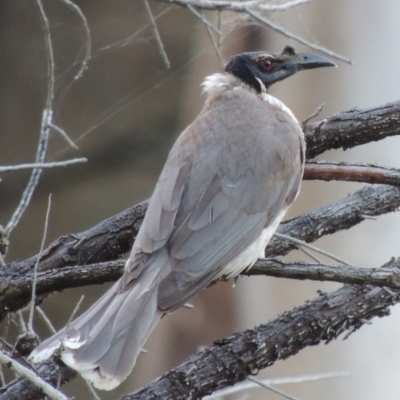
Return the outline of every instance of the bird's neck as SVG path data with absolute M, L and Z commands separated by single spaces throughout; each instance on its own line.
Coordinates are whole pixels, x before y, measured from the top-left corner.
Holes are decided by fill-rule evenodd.
M 293 117 L 293 119 L 297 121 L 297 120 L 292 111 L 281 101 L 275 97 L 268 93 L 262 93 L 259 95 L 262 100 L 268 103 L 272 106 L 280 108 L 283 111 L 287 113 Z
M 278 108 L 292 116 L 294 120 L 298 121 L 297 120 L 292 112 L 285 104 L 275 97 L 268 93 L 266 90 L 261 93 L 257 93 L 253 88 L 242 81 L 238 78 L 230 74 L 226 73 L 217 73 L 206 77 L 202 84 L 204 92 L 208 94 L 209 96 L 219 91 L 227 89 L 231 89 L 236 87 L 241 88 L 253 93 L 261 99 L 269 104 L 274 107 L 278 107 Z
M 204 92 L 209 95 L 213 94 L 217 91 L 223 89 L 231 89 L 237 87 L 243 88 L 255 94 L 257 94 L 255 90 L 245 83 L 236 77 L 230 74 L 226 73 L 217 73 L 206 77 L 202 84 Z

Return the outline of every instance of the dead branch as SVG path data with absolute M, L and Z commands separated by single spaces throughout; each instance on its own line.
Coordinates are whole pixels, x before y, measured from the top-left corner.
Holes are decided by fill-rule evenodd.
M 355 108 L 351 110 L 333 115 L 323 120 L 307 124 L 305 128 L 305 133 L 307 144 L 307 150 L 306 155 L 307 159 L 311 159 L 323 153 L 329 149 L 341 149 L 346 150 L 364 144 L 381 140 L 387 137 L 398 135 L 400 134 L 400 100 L 378 107 L 361 110 Z
M 257 275 L 300 280 L 330 281 L 348 284 L 367 284 L 398 289 L 400 288 L 400 264 L 398 263 L 390 267 L 372 268 L 362 268 L 314 263 L 292 262 L 286 262 L 275 259 L 259 259 L 249 271 L 243 273 L 243 275 L 253 276 Z M 37 274 L 36 290 L 38 297 L 57 291 L 61 291 L 65 289 L 116 281 L 122 275 L 125 264 L 125 260 L 118 260 L 101 263 L 66 267 L 56 270 L 45 271 Z M 9 312 L 18 310 L 26 306 L 30 300 L 34 275 L 30 273 L 26 275 L 9 279 L 7 291 L 1 295 L 0 300 Z
M 147 208 L 147 201 L 144 201 L 100 223 L 94 227 L 84 232 L 62 236 L 45 249 L 39 267 L 39 271 L 71 265 L 83 265 L 116 259 L 122 256 L 130 250 Z M 363 110 L 352 110 L 334 115 L 323 120 L 308 124 L 305 129 L 307 141 L 307 158 L 312 158 L 328 150 L 340 148 L 346 149 L 400 134 L 400 101 L 382 106 Z M 380 203 L 379 196 L 383 195 L 392 205 L 392 212 L 397 206 L 398 189 L 394 188 L 375 188 L 377 192 L 366 190 L 365 195 L 378 197 L 376 199 L 370 199 L 364 198 L 360 204 L 367 207 L 365 212 L 355 209 L 357 213 L 352 218 L 357 224 L 363 220 L 362 214 L 367 215 L 380 215 L 373 210 L 385 205 Z M 27 260 L 8 264 L 6 268 L 13 268 L 21 273 L 25 273 L 35 265 L 35 256 Z M 348 229 L 352 224 L 340 229 Z M 289 232 L 285 230 L 281 232 L 286 234 Z M 274 245 L 270 244 L 269 248 L 272 249 Z M 360 191 L 358 197 L 363 196 Z
M 302 280 L 327 281 L 338 282 L 346 284 L 367 284 L 398 289 L 400 289 L 400 262 L 394 263 L 390 262 L 390 267 L 372 268 L 363 268 L 351 267 L 340 265 L 334 265 L 298 262 L 286 262 L 275 259 L 259 259 L 251 269 L 243 274 L 251 276 L 261 275 Z
M 334 180 L 341 181 L 362 182 L 374 184 L 386 184 L 400 186 L 400 170 L 371 164 L 362 164 L 329 162 L 312 160 L 307 162 L 305 166 L 304 175 L 303 179 L 308 180 L 320 180 L 329 181 Z
M 4 387 L 0 388 L 0 399 L 3 400 L 19 399 L 29 400 L 42 399 L 44 398 L 44 394 L 41 388 L 27 379 L 25 378 L 19 378 L 14 380 Z M 55 387 L 59 384 L 64 384 L 76 376 L 76 372 L 60 363 L 60 365 L 53 361 L 48 361 L 40 365 L 37 371 L 38 375 L 46 382 Z
M 39 297 L 51 292 L 73 287 L 115 280 L 120 276 L 123 262 L 100 264 L 99 263 L 117 258 L 130 249 L 133 241 L 133 235 L 137 233 L 146 208 L 141 203 L 83 233 L 71 236 L 65 236 L 59 239 L 43 252 L 42 260 L 39 264 L 39 271 L 36 291 Z M 373 187 L 366 187 L 346 198 L 332 204 L 310 212 L 282 223 L 278 230 L 280 233 L 311 242 L 325 235 L 349 228 L 365 220 L 366 216 L 375 216 L 394 211 L 400 206 L 400 188 L 383 185 Z M 32 282 L 32 265 L 37 259 L 33 257 L 20 263 L 11 263 L 5 268 L 0 269 L 0 320 L 9 312 L 15 311 L 25 306 L 31 298 Z M 283 255 L 296 248 L 296 244 L 277 238 L 273 238 L 267 248 L 266 255 L 272 257 Z M 350 282 L 347 274 L 338 282 Z M 106 264 L 108 273 L 101 270 Z M 262 265 L 260 260 L 255 266 Z M 91 267 L 84 264 L 96 264 Z M 309 279 L 313 279 L 311 272 Z M 392 280 L 396 280 L 395 275 Z
M 266 0 L 231 1 L 227 0 L 157 0 L 164 3 L 175 4 L 184 7 L 192 11 L 196 9 L 201 10 L 208 10 L 221 12 L 224 11 L 247 14 L 250 18 L 282 35 L 306 46 L 314 50 L 325 54 L 333 58 L 349 64 L 353 64 L 350 59 L 320 45 L 311 42 L 298 35 L 291 32 L 266 17 L 266 13 L 280 12 L 288 10 L 292 8 L 316 1 L 317 0 L 297 0 L 289 1 L 278 4 L 271 4 L 271 2 Z
M 316 345 L 322 342 L 328 343 L 346 331 L 348 335 L 361 327 L 374 317 L 381 317 L 389 315 L 389 307 L 400 301 L 400 290 L 391 291 L 371 286 L 346 286 L 332 293 L 325 294 L 302 306 L 285 313 L 276 319 L 255 329 L 237 333 L 229 338 L 214 342 L 212 346 L 201 352 L 188 358 L 183 364 L 169 371 L 134 394 L 124 396 L 122 400 L 153 400 L 162 398 L 185 399 L 198 399 L 217 390 L 244 380 L 247 376 L 256 374 L 260 370 L 272 365 L 278 360 L 286 359 L 296 354 L 305 347 Z
M 368 285 L 358 286 L 345 285 L 344 287 L 330 294 L 324 294 L 313 300 L 284 314 L 276 319 L 255 329 L 237 333 L 228 338 L 217 341 L 210 347 L 191 357 L 180 366 L 169 371 L 159 378 L 134 394 L 124 396 L 123 400 L 154 400 L 162 398 L 185 399 L 198 399 L 215 391 L 244 380 L 249 375 L 257 374 L 259 370 L 272 365 L 278 360 L 285 359 L 296 354 L 305 347 L 316 345 L 322 342 L 328 343 L 347 331 L 347 336 L 375 317 L 389 316 L 389 307 L 400 301 L 400 290 L 389 290 Z M 0 391 L 0 400 L 18 400 L 22 398 L 32 400 L 43 398 L 43 392 L 26 379 L 20 378 L 15 380 Z M 65 367 L 60 367 L 53 361 L 48 361 L 38 369 L 39 374 L 51 380 L 60 371 L 63 382 L 73 378 L 73 371 Z M 384 268 L 398 267 L 398 262 L 394 262 Z

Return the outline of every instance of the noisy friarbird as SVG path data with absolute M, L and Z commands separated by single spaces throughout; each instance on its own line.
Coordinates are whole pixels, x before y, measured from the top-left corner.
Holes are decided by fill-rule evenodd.
M 297 197 L 303 175 L 305 144 L 301 126 L 291 111 L 281 102 L 266 92 L 271 85 L 299 71 L 336 65 L 326 58 L 308 54 L 297 54 L 292 46 L 286 46 L 281 54 L 254 52 L 235 55 L 227 64 L 224 72 L 207 77 L 202 85 L 208 96 L 203 109 L 194 121 L 179 137 L 170 152 L 149 203 L 148 209 L 134 244 L 123 275 L 101 299 L 76 320 L 37 347 L 29 357 L 35 363 L 43 362 L 60 348 L 63 362 L 77 371 L 97 388 L 107 390 L 117 387 L 131 372 L 147 338 L 162 316 L 180 307 L 216 279 L 234 277 L 253 265 L 263 252 L 289 207 Z M 304 101 L 304 92 L 299 100 Z

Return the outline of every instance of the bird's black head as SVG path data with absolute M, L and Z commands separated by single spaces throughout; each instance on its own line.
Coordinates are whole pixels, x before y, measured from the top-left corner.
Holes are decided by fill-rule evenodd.
M 281 54 L 272 54 L 264 52 L 259 52 L 243 53 L 233 56 L 226 66 L 225 71 L 235 76 L 253 88 L 260 94 L 264 89 L 268 89 L 271 85 L 292 75 L 299 71 L 304 70 L 330 66 L 336 66 L 336 64 L 326 58 L 320 56 L 300 53 L 296 53 L 293 46 L 289 45 L 284 48 Z

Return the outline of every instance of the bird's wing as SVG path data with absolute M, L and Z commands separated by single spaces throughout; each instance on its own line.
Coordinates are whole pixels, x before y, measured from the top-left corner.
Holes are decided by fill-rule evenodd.
M 224 274 L 224 267 L 246 250 L 293 200 L 298 191 L 302 174 L 301 130 L 290 116 L 278 121 L 257 99 L 249 105 L 248 118 L 243 118 L 242 101 L 238 102 L 233 98 L 209 104 L 194 122 L 180 137 L 172 149 L 152 196 L 147 213 L 133 248 L 130 261 L 127 266 L 125 276 L 122 280 L 125 286 L 151 265 L 163 265 L 158 292 L 158 305 L 163 310 L 172 310 L 184 304 L 187 300 L 207 286 L 213 279 Z M 239 112 L 231 113 L 229 119 L 219 117 L 226 112 L 226 107 Z M 253 118 L 260 123 L 254 125 Z
M 174 310 L 208 285 L 217 277 L 229 273 L 223 268 L 249 247 L 274 220 L 283 216 L 283 212 L 293 201 L 298 191 L 302 175 L 302 163 L 299 145 L 299 153 L 293 155 L 291 162 L 274 156 L 273 146 L 265 155 L 266 159 L 270 156 L 269 161 L 264 163 L 265 170 L 258 176 L 250 172 L 246 175 L 235 179 L 222 169 L 216 174 L 200 196 L 193 209 L 185 214 L 185 219 L 180 218 L 180 209 L 176 219 L 181 222 L 176 226 L 166 244 L 169 252 L 169 260 L 172 270 L 160 283 L 158 297 L 158 306 L 164 310 Z M 186 191 L 181 201 L 186 202 Z
M 174 309 L 182 305 L 195 294 L 203 289 L 219 275 L 226 264 L 233 260 L 258 238 L 266 224 L 268 214 L 266 211 L 252 214 L 246 211 L 245 207 L 238 207 L 233 204 L 232 199 L 222 190 L 220 179 L 216 176 L 206 190 L 193 211 L 174 232 L 168 244 L 170 261 L 173 267 L 171 273 L 160 282 L 158 297 L 159 307 L 164 310 Z M 246 204 L 244 194 L 242 205 Z M 253 189 L 248 187 L 249 192 Z

